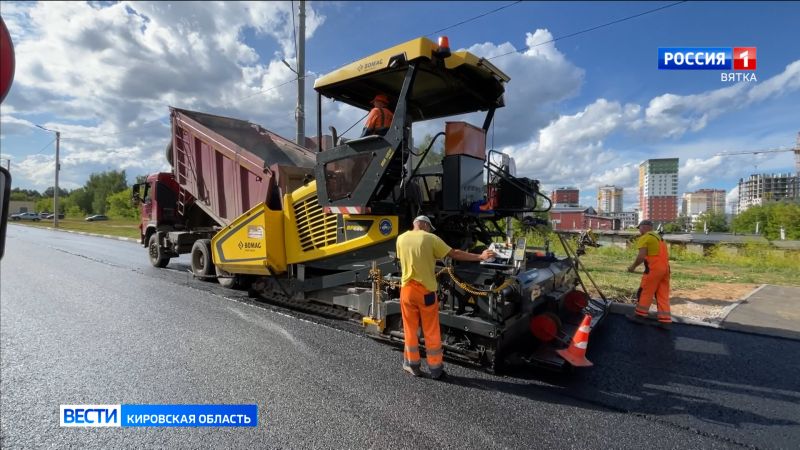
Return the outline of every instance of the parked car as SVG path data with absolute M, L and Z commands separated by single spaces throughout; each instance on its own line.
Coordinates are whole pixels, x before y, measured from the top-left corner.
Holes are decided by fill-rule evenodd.
M 93 221 L 102 221 L 109 220 L 107 216 L 103 215 L 91 215 L 93 216 L 86 217 L 85 220 L 90 222 Z
M 51 220 L 54 218 L 54 214 L 52 213 L 48 213 L 44 218 L 44 219 Z M 60 213 L 58 216 L 59 219 L 64 219 L 65 217 L 64 213 Z
M 15 214 L 11 216 L 11 220 L 17 221 L 24 220 L 40 221 L 40 217 L 39 214 L 32 212 L 23 212 L 25 213 L 21 213 Z

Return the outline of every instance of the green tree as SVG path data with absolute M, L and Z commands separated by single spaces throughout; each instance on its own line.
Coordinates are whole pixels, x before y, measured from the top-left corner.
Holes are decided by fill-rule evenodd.
M 417 150 L 419 152 L 424 152 L 431 145 L 430 150 L 423 161 L 421 167 L 426 167 L 441 164 L 444 155 L 443 136 L 439 136 L 432 147 L 433 138 L 430 134 L 426 134 L 423 138 Z M 415 168 L 422 154 L 421 153 L 419 157 L 413 156 L 412 161 L 413 166 Z
M 35 211 L 40 212 L 52 212 L 53 206 L 53 198 L 42 198 L 37 200 L 35 204 Z
M 765 231 L 770 239 L 780 239 L 780 229 L 783 228 L 787 239 L 792 240 L 796 240 L 800 239 L 800 203 L 783 201 L 770 205 L 769 212 L 769 219 Z
M 52 186 L 48 188 L 47 188 L 42 195 L 45 197 L 53 198 L 55 190 L 53 186 Z M 62 198 L 66 197 L 69 193 L 69 191 L 65 189 L 61 188 L 59 188 L 59 197 Z
M 783 201 L 779 202 L 770 202 L 757 206 L 752 206 L 733 219 L 732 226 L 734 231 L 740 233 L 755 233 L 757 223 L 760 233 L 770 240 L 780 239 L 780 229 L 784 229 L 787 239 L 800 239 L 800 203 L 791 201 Z
M 91 206 L 88 212 L 98 214 L 105 214 L 108 206 L 108 196 L 124 190 L 128 187 L 124 170 L 122 171 L 111 171 L 91 174 L 89 179 L 84 187 L 85 191 L 91 196 Z
M 695 221 L 696 229 L 703 230 L 707 228 L 709 232 L 727 232 L 729 228 L 727 223 L 727 219 L 724 213 L 716 213 L 712 211 L 705 211 L 707 212 L 701 213 Z
M 18 188 L 12 188 L 10 195 L 10 200 L 29 201 L 35 201 L 42 197 L 42 194 L 35 190 L 22 189 Z
M 109 196 L 108 201 L 107 213 L 113 217 L 122 218 L 128 218 L 139 219 L 139 209 L 133 206 L 131 199 L 132 188 L 127 188 L 126 190 L 118 192 Z
M 77 206 L 75 205 L 71 205 L 66 208 L 66 212 L 65 217 L 76 218 L 83 218 L 86 214 L 86 212 L 82 210 Z
M 75 207 L 84 214 L 88 214 L 92 209 L 93 195 L 84 188 L 79 188 L 72 191 L 65 201 L 65 209 L 75 211 Z

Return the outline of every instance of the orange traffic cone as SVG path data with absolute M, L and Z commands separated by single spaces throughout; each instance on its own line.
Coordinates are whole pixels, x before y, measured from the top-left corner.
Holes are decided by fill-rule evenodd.
M 589 334 L 590 330 L 591 316 L 586 314 L 580 326 L 573 336 L 570 346 L 566 349 L 561 349 L 557 350 L 558 354 L 573 366 L 580 367 L 588 367 L 594 365 L 585 356 L 588 343 Z

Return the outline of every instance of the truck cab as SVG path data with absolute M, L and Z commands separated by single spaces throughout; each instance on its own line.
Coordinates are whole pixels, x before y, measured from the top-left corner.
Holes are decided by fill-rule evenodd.
M 173 229 L 182 219 L 177 213 L 177 204 L 179 187 L 172 173 L 161 172 L 149 175 L 144 183 L 134 184 L 132 188 L 132 201 L 139 205 L 141 220 L 139 224 L 140 234 L 140 244 L 146 245 L 151 235 L 159 229 Z

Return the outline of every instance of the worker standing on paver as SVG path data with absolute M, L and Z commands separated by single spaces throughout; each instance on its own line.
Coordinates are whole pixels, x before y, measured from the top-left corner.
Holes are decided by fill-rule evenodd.
M 425 341 L 426 357 L 431 377 L 439 380 L 444 374 L 439 318 L 438 312 L 439 307 L 436 295 L 437 285 L 435 269 L 437 260 L 447 256 L 460 261 L 482 261 L 495 257 L 495 252 L 486 249 L 479 255 L 452 248 L 431 232 L 435 230 L 429 218 L 425 215 L 414 218 L 413 229 L 398 236 L 396 244 L 397 256 L 400 260 L 402 268 L 402 284 L 400 298 L 405 343 L 403 369 L 415 376 L 421 376 L 418 331 L 421 324 Z
M 649 220 L 644 220 L 639 223 L 638 228 L 641 235 L 637 241 L 638 255 L 633 264 L 628 267 L 628 272 L 633 272 L 643 262 L 645 268 L 642 277 L 640 287 L 637 293 L 637 304 L 633 314 L 627 317 L 632 321 L 641 324 L 647 321 L 650 306 L 655 296 L 657 303 L 657 317 L 659 326 L 665 329 L 669 329 L 672 323 L 669 300 L 670 294 L 670 271 L 668 250 L 666 244 L 661 236 L 653 231 L 653 223 Z

